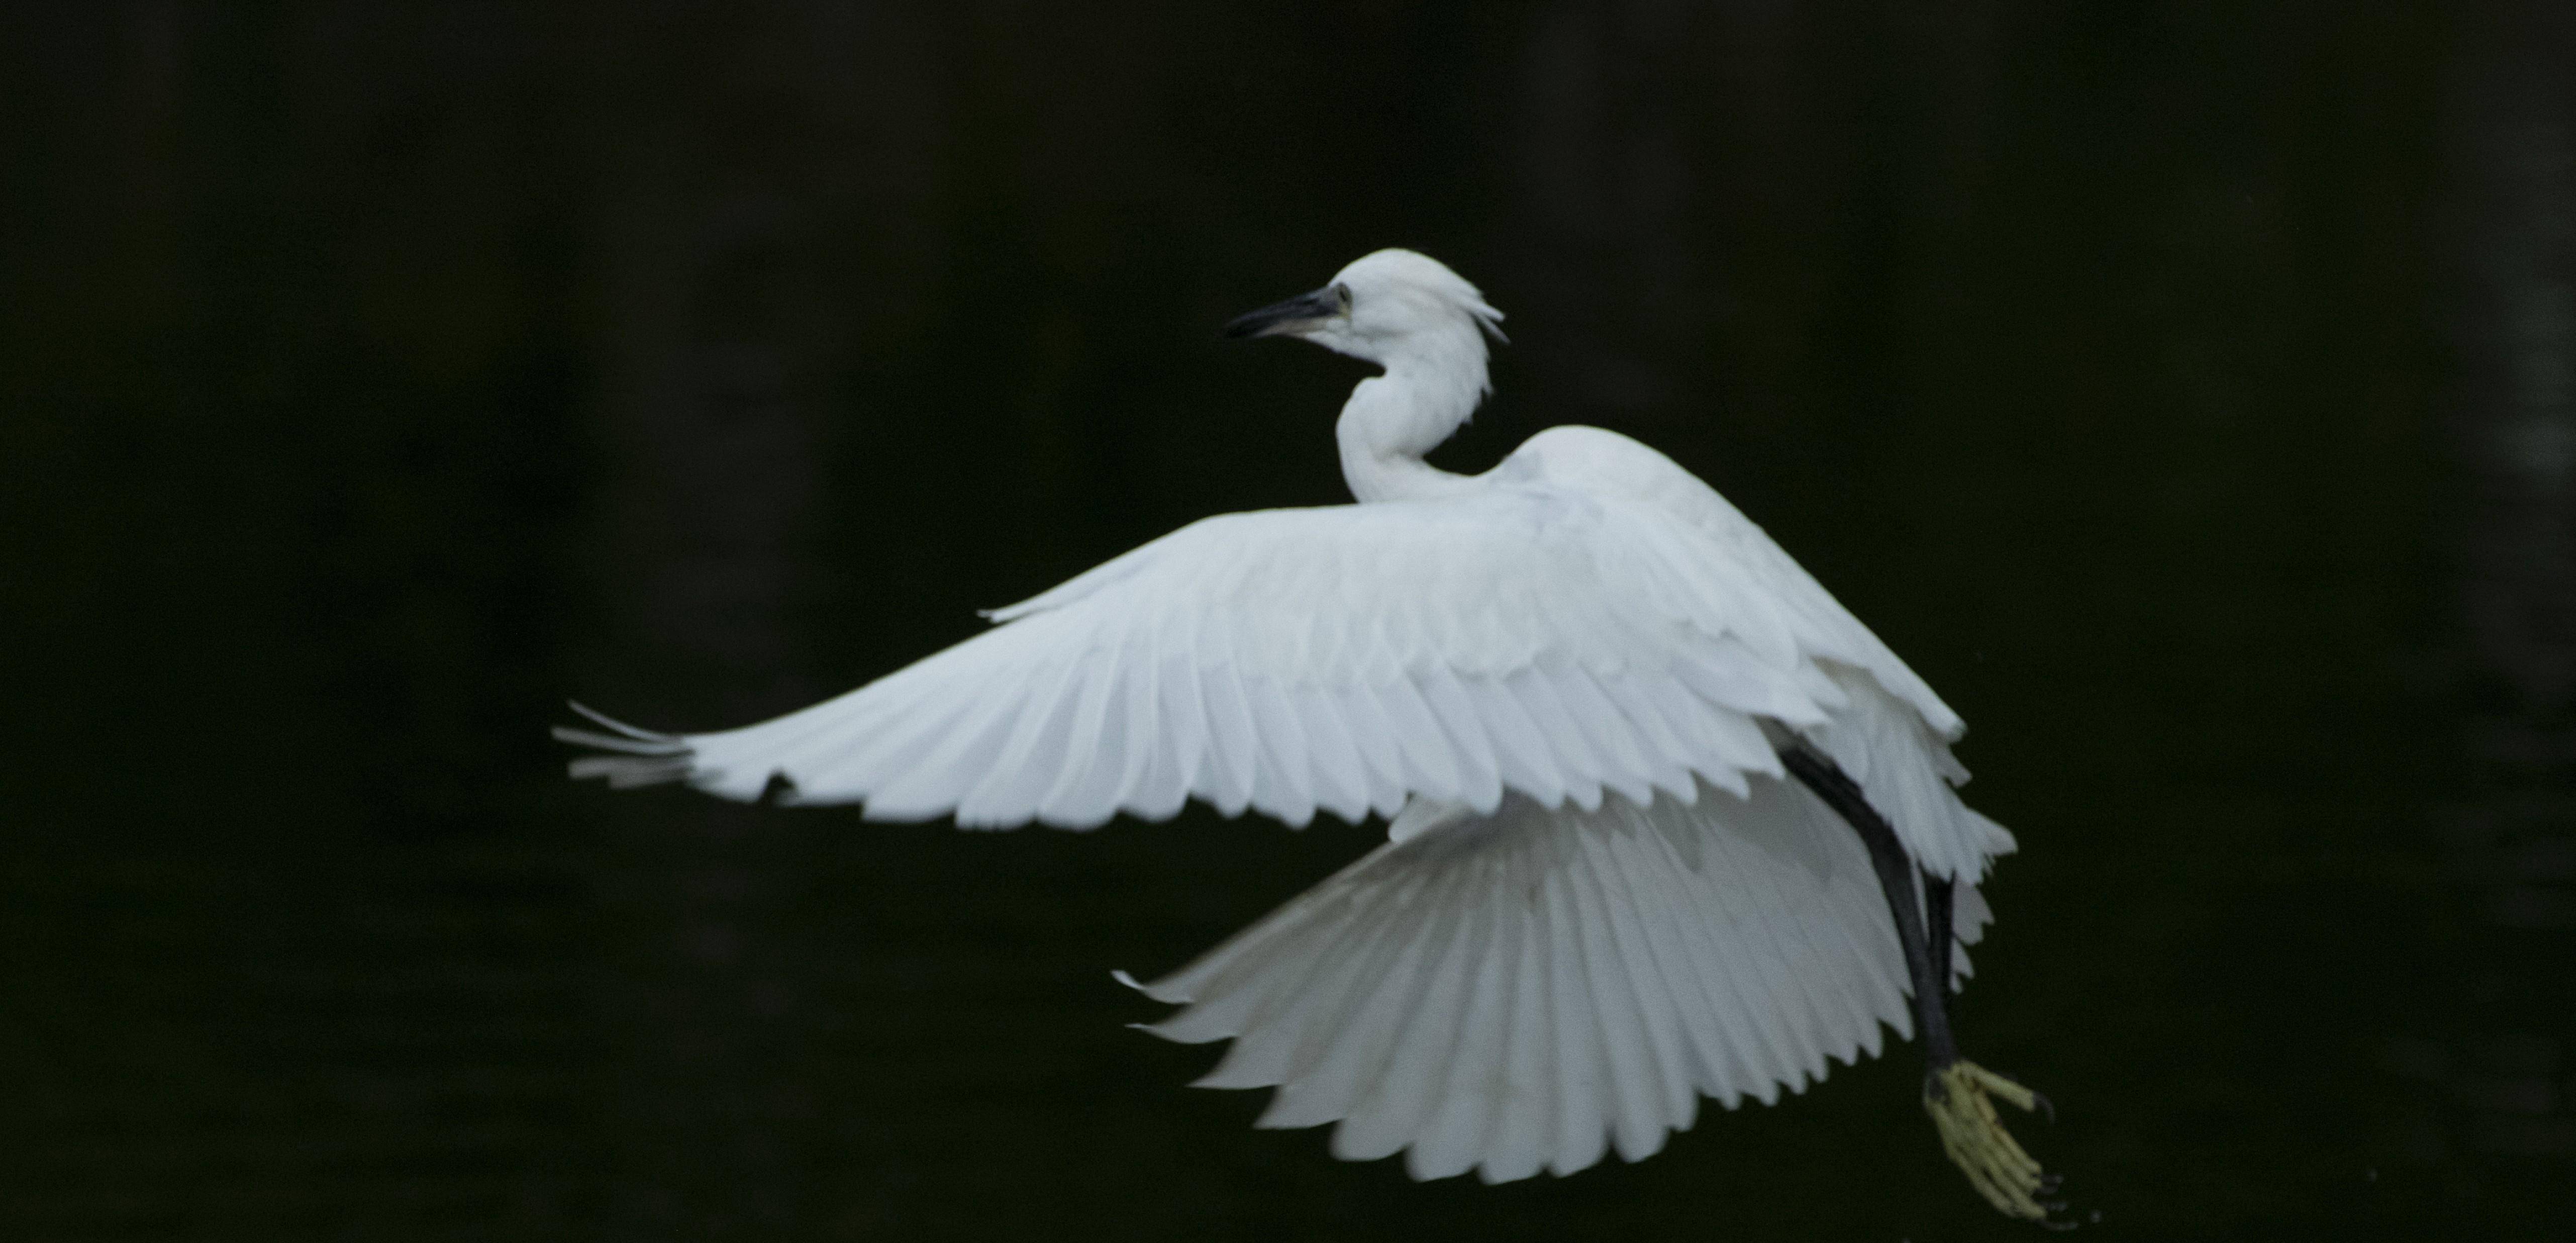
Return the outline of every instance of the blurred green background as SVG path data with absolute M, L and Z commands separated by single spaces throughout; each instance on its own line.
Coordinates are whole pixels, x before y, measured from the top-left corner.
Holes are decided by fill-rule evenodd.
M 544 730 L 568 695 L 658 727 L 730 726 L 837 692 L 975 631 L 975 616 L 1208 512 L 1343 499 L 1329 428 L 1357 366 L 1310 349 L 1219 342 L 1222 322 L 1398 243 L 1448 260 L 1511 315 L 1493 403 L 1438 461 L 1477 470 L 1544 425 L 1595 422 L 1664 448 L 1764 525 L 1971 719 L 1972 798 L 2022 837 L 1989 890 L 1999 917 L 1959 1016 L 1969 1050 L 2051 1092 L 2061 1119 L 2022 1131 L 2104 1233 L 2125 1238 L 2562 1239 L 2576 1213 L 2576 26 L 2553 3 L 1093 3 L 186 4 L 167 0 L 0 9 L 0 1161 L 0 1233 L 12 1239 L 1963 1239 L 2013 1236 L 1938 1156 L 1906 1049 L 1773 1108 L 1710 1112 L 1653 1161 L 1491 1189 L 1330 1160 L 1320 1134 L 1251 1131 L 1261 1096 L 1185 1089 L 1214 1055 L 1123 1030 L 1159 1010 L 1107 976 L 1169 969 L 1368 847 L 1378 827 L 1216 821 L 988 835 L 570 786 Z

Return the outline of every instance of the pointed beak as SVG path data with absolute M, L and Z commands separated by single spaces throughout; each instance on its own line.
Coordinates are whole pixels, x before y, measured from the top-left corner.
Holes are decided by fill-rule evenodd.
M 1300 334 L 1320 323 L 1343 313 L 1340 297 L 1332 288 L 1328 287 L 1239 316 L 1224 327 L 1223 335 L 1230 339 Z

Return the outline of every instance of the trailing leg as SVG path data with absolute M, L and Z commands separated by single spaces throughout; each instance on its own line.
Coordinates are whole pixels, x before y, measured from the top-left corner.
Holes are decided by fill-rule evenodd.
M 1941 1135 L 1945 1151 L 1983 1197 L 2008 1216 L 2046 1223 L 2059 1205 L 2039 1199 L 2058 1186 L 2003 1128 L 1989 1098 L 1998 1097 L 2024 1110 L 2047 1106 L 2043 1096 L 1960 1057 L 1945 1005 L 1952 973 L 1954 879 L 1935 876 L 1917 866 L 1885 818 L 1872 807 L 1857 784 L 1830 759 L 1804 747 L 1783 747 L 1781 756 L 1790 773 L 1833 808 L 1863 840 L 1880 881 L 1908 967 L 1916 1031 L 1925 1057 L 1924 1107 Z

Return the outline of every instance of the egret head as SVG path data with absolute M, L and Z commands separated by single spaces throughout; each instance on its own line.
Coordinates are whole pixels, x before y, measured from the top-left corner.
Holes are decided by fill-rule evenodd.
M 1450 357 L 1471 352 L 1479 373 L 1485 356 L 1482 333 L 1503 339 L 1498 324 L 1503 314 L 1485 302 L 1477 288 L 1441 263 L 1417 252 L 1394 248 L 1377 251 L 1349 264 L 1321 289 L 1239 317 L 1225 327 L 1227 337 L 1294 336 L 1389 368 L 1415 357 Z

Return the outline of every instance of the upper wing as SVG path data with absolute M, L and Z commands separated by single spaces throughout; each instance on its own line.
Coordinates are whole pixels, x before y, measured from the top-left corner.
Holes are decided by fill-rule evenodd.
M 1948 747 L 1965 734 L 1965 725 L 1926 683 L 1770 538 L 1708 485 L 1647 445 L 1601 429 L 1565 425 L 1532 436 L 1496 473 L 1624 499 L 1702 535 L 1712 572 L 1745 597 L 1765 601 L 1793 636 L 1801 655 L 1815 662 L 1844 693 L 1847 703 L 1836 706 L 1825 723 L 1798 726 L 1806 741 L 1830 755 L 1864 790 L 1873 806 L 1888 818 L 1914 859 L 1937 874 L 1973 880 L 1983 874 L 1988 857 L 2015 849 L 2011 833 L 1961 803 L 1953 788 L 1969 777 Z
M 1148 1030 L 1181 1042 L 1236 1041 L 1200 1086 L 1279 1088 L 1261 1126 L 1302 1127 L 1338 1121 L 1335 1155 L 1369 1160 L 1403 1150 L 1417 1179 L 1476 1171 L 1489 1183 L 1591 1166 L 1611 1143 L 1632 1162 L 1658 1150 L 1669 1132 L 1690 1127 L 1702 1094 L 1732 1107 L 1749 1094 L 1765 1103 L 1879 1047 L 1881 1023 L 1910 1035 L 1905 961 L 1862 842 L 1801 785 L 1756 777 L 1744 797 L 1706 790 L 1695 802 L 1607 800 L 1597 811 L 1549 810 L 1515 797 L 1492 816 L 1461 815 L 1378 849 L 1178 972 L 1140 989 L 1186 1008 Z M 1988 916 L 1977 890 L 1963 885 L 1954 912 L 1956 979 Z
M 745 729 L 684 736 L 558 731 L 575 740 L 628 754 L 577 761 L 575 772 L 626 783 L 681 779 L 722 796 L 754 799 L 779 775 L 797 803 L 862 802 L 874 818 L 1094 826 L 1118 812 L 1166 818 L 1193 795 L 1232 815 L 1248 807 L 1298 825 L 1320 808 L 1348 819 L 1395 813 L 1412 794 L 1494 810 L 1508 788 L 1546 805 L 1599 806 L 1605 788 L 1645 803 L 1657 789 L 1689 802 L 1700 779 L 1740 792 L 1747 774 L 1781 771 L 1756 717 L 1809 728 L 1846 703 L 1845 693 L 1803 652 L 1801 627 L 1702 532 L 1648 506 L 1541 483 L 1478 488 L 1454 499 L 1230 514 L 1188 526 L 996 616 L 997 628 L 836 699 Z
M 1568 424 L 1533 435 L 1506 462 L 1503 470 L 1597 493 L 1623 496 L 1694 528 L 1709 539 L 1739 587 L 1771 602 L 1807 652 L 1867 671 L 1884 689 L 1916 712 L 1940 740 L 1954 742 L 1964 735 L 1964 722 L 1913 670 L 1767 535 L 1706 483 L 1646 444 L 1604 429 Z

